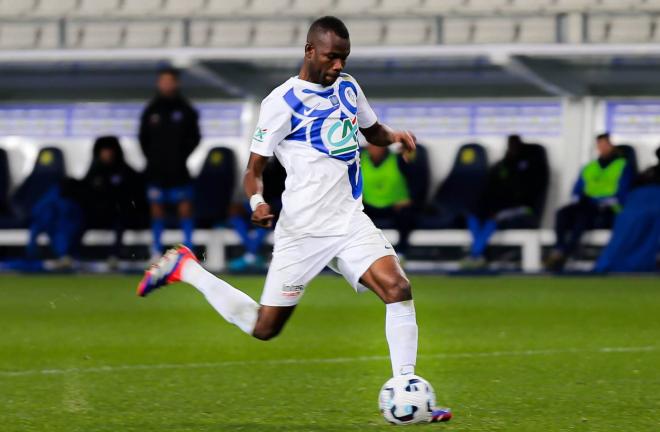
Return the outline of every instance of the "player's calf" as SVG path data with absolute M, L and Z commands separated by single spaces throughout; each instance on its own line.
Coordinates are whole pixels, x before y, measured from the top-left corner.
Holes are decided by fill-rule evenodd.
M 277 336 L 281 332 L 296 306 L 279 307 L 281 306 L 261 306 L 259 310 L 257 322 L 252 333 L 252 336 L 260 340 L 267 341 Z

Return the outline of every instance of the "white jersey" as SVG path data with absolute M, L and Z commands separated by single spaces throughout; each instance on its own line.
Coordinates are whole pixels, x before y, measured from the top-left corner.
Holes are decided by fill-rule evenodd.
M 285 188 L 282 198 L 283 207 L 276 230 L 276 236 L 296 237 L 346 235 L 349 231 L 349 224 L 356 212 L 362 211 L 362 179 L 359 164 L 358 128 L 368 128 L 377 122 L 376 116 L 355 79 L 348 74 L 341 74 L 334 84 L 326 87 L 293 77 L 275 89 L 262 102 L 257 128 L 252 139 L 251 152 L 269 157 L 275 154 L 287 172 Z

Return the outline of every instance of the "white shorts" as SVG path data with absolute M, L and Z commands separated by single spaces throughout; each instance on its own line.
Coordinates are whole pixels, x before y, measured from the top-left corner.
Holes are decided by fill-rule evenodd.
M 291 238 L 278 238 L 275 242 L 273 254 L 260 304 L 270 306 L 293 306 L 298 303 L 304 292 L 306 285 L 327 266 L 343 276 L 358 293 L 367 289 L 358 282 L 360 278 L 376 260 L 384 256 L 397 256 L 393 248 L 383 234 L 362 211 L 355 215 L 348 234 L 341 236 Z

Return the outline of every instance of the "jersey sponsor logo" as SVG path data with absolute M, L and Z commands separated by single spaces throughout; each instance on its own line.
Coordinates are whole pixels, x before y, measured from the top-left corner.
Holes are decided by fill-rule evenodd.
M 282 295 L 288 297 L 296 297 L 301 296 L 304 290 L 304 285 L 302 284 L 284 284 L 281 291 Z
M 329 127 L 326 137 L 326 141 L 330 145 L 329 154 L 333 156 L 343 154 L 348 152 L 355 151 L 358 147 L 358 141 L 357 134 L 358 130 L 357 117 L 353 117 L 352 119 L 345 118 L 337 121 Z M 337 132 L 341 129 L 340 133 Z
M 253 136 L 253 140 L 260 142 L 263 142 L 266 134 L 268 130 L 267 128 L 263 128 L 257 127 L 255 131 Z

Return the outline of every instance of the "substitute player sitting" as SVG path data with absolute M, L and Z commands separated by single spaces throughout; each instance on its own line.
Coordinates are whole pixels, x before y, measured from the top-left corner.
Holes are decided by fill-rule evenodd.
M 418 329 L 410 284 L 390 243 L 363 212 L 361 176 L 357 132 L 361 132 L 370 143 L 383 147 L 399 141 L 407 151 L 415 150 L 415 138 L 410 132 L 393 130 L 379 123 L 363 92 L 354 78 L 342 72 L 350 52 L 349 33 L 344 24 L 336 17 L 321 17 L 313 23 L 308 32 L 304 58 L 299 74 L 273 90 L 262 102 L 257 128 L 252 139 L 251 152 L 244 178 L 244 189 L 250 200 L 253 224 L 270 227 L 273 217 L 269 204 L 262 197 L 262 173 L 269 157 L 276 155 L 286 170 L 287 176 L 282 201 L 283 207 L 275 232 L 274 252 L 259 305 L 244 293 L 206 271 L 188 248 L 181 246 L 167 252 L 159 262 L 148 270 L 137 288 L 141 297 L 161 286 L 182 280 L 196 287 L 221 316 L 255 338 L 268 341 L 280 332 L 300 300 L 308 283 L 327 266 L 342 274 L 356 291 L 371 290 L 386 303 L 386 333 L 394 375 L 414 374 L 418 341 Z M 445 410 L 435 410 L 433 418 L 437 421 L 447 421 L 452 414 Z

